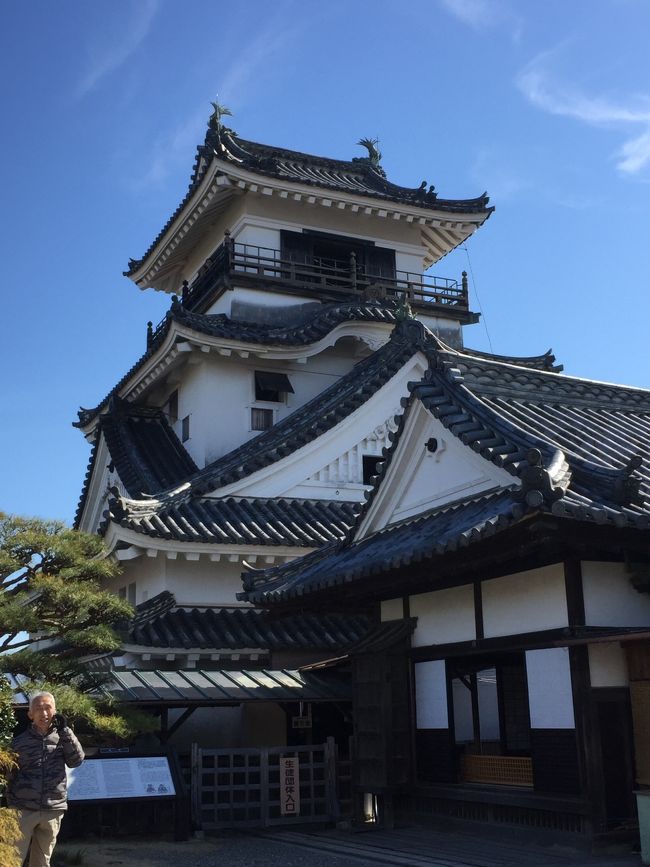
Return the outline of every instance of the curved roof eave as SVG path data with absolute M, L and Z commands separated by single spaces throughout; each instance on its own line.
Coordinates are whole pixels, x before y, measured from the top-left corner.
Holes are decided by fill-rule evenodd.
M 202 165 L 193 174 L 188 192 L 140 259 L 131 259 L 125 274 L 142 288 L 148 288 L 154 275 L 182 242 L 189 226 L 188 220 L 195 224 L 207 210 L 213 209 L 215 197 L 219 195 L 222 199 L 243 192 L 249 182 L 254 186 L 262 177 L 269 190 L 289 190 L 309 195 L 320 189 L 326 198 L 334 196 L 343 203 L 358 204 L 378 208 L 382 203 L 393 211 L 425 222 L 437 218 L 443 222 L 474 224 L 439 255 L 434 255 L 432 261 L 436 261 L 464 240 L 489 217 L 493 210 L 486 193 L 471 199 L 440 199 L 425 183 L 416 189 L 405 188 L 391 183 L 363 160 L 351 161 L 333 160 L 237 139 L 236 149 L 249 155 L 247 159 L 236 158 L 232 152 L 236 137 L 223 135 L 223 141 L 230 141 L 230 149 L 219 140 L 220 152 L 206 144 L 198 149 L 197 165 Z

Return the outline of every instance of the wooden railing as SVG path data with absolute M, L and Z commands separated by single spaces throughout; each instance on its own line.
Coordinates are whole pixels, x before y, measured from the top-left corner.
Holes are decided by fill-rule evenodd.
M 299 262 L 283 256 L 280 250 L 235 242 L 227 235 L 223 244 L 214 252 L 192 284 L 184 287 L 183 304 L 191 309 L 196 307 L 204 296 L 221 281 L 241 278 L 280 283 L 292 288 L 345 295 L 363 293 L 373 288 L 390 296 L 403 297 L 412 302 L 453 306 L 468 310 L 468 296 L 466 274 L 460 281 L 398 270 L 390 275 L 369 273 L 358 263 L 353 252 L 348 261 L 311 257 Z
M 449 308 L 464 312 L 469 311 L 467 274 L 463 272 L 461 281 L 399 270 L 390 274 L 372 273 L 357 263 L 355 254 L 351 253 L 348 261 L 318 257 L 305 257 L 303 262 L 282 256 L 281 250 L 234 242 L 226 232 L 225 240 L 206 261 L 191 284 L 183 283 L 180 301 L 185 309 L 200 312 L 203 301 L 217 288 L 230 286 L 238 281 L 319 295 L 334 299 L 353 296 L 402 299 L 413 305 Z M 151 344 L 165 324 L 164 318 L 155 329 L 149 326 L 147 344 Z

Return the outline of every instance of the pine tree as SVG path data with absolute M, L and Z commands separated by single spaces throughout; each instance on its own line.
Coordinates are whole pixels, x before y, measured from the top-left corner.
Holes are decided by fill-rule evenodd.
M 119 574 L 119 564 L 107 556 L 100 537 L 71 529 L 59 522 L 12 516 L 0 512 L 0 650 L 3 654 L 1 670 L 21 682 L 25 689 L 46 689 L 55 695 L 58 710 L 86 728 L 111 737 L 126 738 L 138 731 L 152 730 L 152 720 L 143 714 L 134 714 L 105 698 L 96 698 L 103 676 L 86 663 L 89 658 L 109 653 L 119 648 L 119 638 L 115 631 L 115 625 L 133 615 L 132 607 L 124 600 L 101 588 L 103 583 Z
M 0 793 L 4 790 L 7 776 L 15 766 L 14 756 L 10 748 L 11 740 L 15 722 L 12 710 L 12 691 L 7 681 L 0 677 Z M 19 829 L 15 810 L 7 808 L 0 808 L 0 864 L 4 867 L 21 867 L 17 849 L 15 845 L 19 838 Z

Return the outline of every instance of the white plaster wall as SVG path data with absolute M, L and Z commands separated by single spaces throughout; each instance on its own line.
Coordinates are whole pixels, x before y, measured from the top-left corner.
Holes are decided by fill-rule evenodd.
M 416 401 L 409 409 L 399 444 L 380 489 L 369 511 L 360 525 L 361 538 L 394 522 L 418 515 L 425 511 L 469 495 L 501 486 L 510 486 L 513 481 L 512 476 L 475 453 L 447 431 L 420 402 Z M 425 446 L 430 438 L 436 438 L 437 448 L 432 454 Z
M 525 652 L 528 687 L 531 728 L 550 729 L 559 729 L 574 728 L 575 724 L 569 656 L 568 648 L 549 648 Z
M 182 369 L 178 386 L 179 417 L 173 428 L 180 439 L 182 431 L 182 419 L 189 414 L 190 420 L 190 438 L 183 444 L 200 468 L 205 466 L 258 434 L 250 429 L 251 406 L 256 405 L 272 408 L 278 421 L 290 414 L 333 384 L 352 367 L 357 359 L 352 356 L 347 346 L 333 348 L 302 364 L 280 360 L 225 358 L 212 353 L 198 364 L 187 363 Z M 294 389 L 283 401 L 263 404 L 255 401 L 254 374 L 256 370 L 286 373 Z
M 254 223 L 246 223 L 233 239 L 236 243 L 265 248 L 260 254 L 264 256 L 271 255 L 268 251 L 273 250 L 280 250 L 281 242 L 280 229 L 266 226 L 261 226 Z M 257 252 L 250 250 L 250 254 L 257 255 Z
M 418 619 L 413 638 L 413 647 L 472 640 L 476 638 L 473 591 L 472 585 L 457 587 L 410 596 L 410 614 Z
M 416 724 L 418 729 L 443 729 L 448 728 L 448 717 L 447 694 L 445 660 L 435 660 L 416 663 L 414 667 L 415 675 L 416 707 Z
M 206 555 L 197 560 L 187 560 L 181 553 L 174 559 L 168 559 L 163 552 L 156 557 L 142 556 L 122 562 L 122 574 L 107 585 L 106 589 L 116 594 L 120 587 L 136 582 L 136 601 L 138 605 L 165 590 L 173 593 L 179 605 L 242 605 L 236 599 L 236 594 L 242 590 L 241 575 L 243 568 L 241 562 L 231 562 L 225 557 L 217 562 L 211 561 Z
M 568 617 L 563 567 L 561 563 L 485 581 L 482 584 L 483 616 L 484 634 L 486 638 L 529 632 L 568 626 Z
M 619 642 L 607 642 L 606 643 L 590 644 L 588 648 L 590 677 L 591 686 L 595 688 L 610 687 L 627 687 L 629 683 L 628 669 L 625 651 Z
M 418 275 L 422 275 L 424 267 L 424 256 L 415 254 L 398 251 L 396 254 L 396 270 L 398 271 L 406 272 Z
M 237 302 L 264 307 L 275 307 L 286 308 L 314 301 L 314 296 L 302 296 L 277 293 L 235 286 L 230 290 L 224 292 L 205 312 L 212 314 L 225 314 L 230 316 L 233 304 Z
M 244 225 L 253 224 L 300 232 L 304 228 L 376 241 L 379 246 L 395 247 L 402 246 L 406 252 L 416 255 L 422 249 L 422 259 L 424 254 L 419 225 L 365 214 L 361 210 L 354 213 L 349 210 L 294 201 L 273 196 L 256 196 L 246 195 L 245 211 L 237 221 L 231 221 L 231 230 L 233 237 L 238 237 Z
M 144 602 L 167 589 L 167 574 L 166 570 L 167 562 L 163 557 L 151 558 L 142 556 L 121 563 L 122 569 L 122 574 L 111 582 L 107 589 L 115 593 L 122 587 L 132 582 L 136 582 L 136 605 Z
M 622 563 L 611 563 L 588 561 L 582 563 L 583 588 L 586 624 L 590 626 L 650 627 L 650 595 L 637 592 L 632 585 Z
M 405 391 L 407 381 L 421 375 L 422 369 L 420 356 L 415 356 L 363 405 L 322 436 L 299 449 L 287 458 L 261 470 L 245 479 L 223 488 L 221 493 L 245 496 L 295 496 L 297 490 L 319 470 L 331 463 L 385 423 L 395 412 Z M 331 489 L 325 489 L 323 498 L 330 499 Z
M 408 450 L 409 454 L 418 457 L 408 465 L 408 482 L 404 489 L 399 503 L 392 514 L 391 523 L 417 514 L 424 510 L 457 498 L 462 493 L 469 493 L 493 487 L 496 482 L 511 483 L 512 479 L 502 478 L 503 473 L 463 444 L 443 427 L 439 420 L 433 418 L 424 408 L 417 405 L 417 411 L 427 415 L 425 428 L 419 437 L 419 449 Z M 425 444 L 431 436 L 438 440 L 438 449 L 433 453 L 427 450 Z
M 206 557 L 196 561 L 189 561 L 179 556 L 176 560 L 166 560 L 166 589 L 173 592 L 179 605 L 229 605 L 236 604 L 236 593 L 243 589 L 240 576 L 243 569 L 241 562 L 233 563 L 223 559 L 218 562 L 212 562 Z
M 401 596 L 400 598 L 382 601 L 380 605 L 380 613 L 381 621 L 383 622 L 402 619 L 404 615 L 403 604 Z

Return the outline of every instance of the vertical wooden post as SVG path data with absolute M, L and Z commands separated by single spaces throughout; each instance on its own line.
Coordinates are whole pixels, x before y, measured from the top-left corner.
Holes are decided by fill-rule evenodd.
M 324 748 L 324 754 L 327 808 L 329 815 L 330 821 L 337 821 L 340 817 L 340 811 L 337 794 L 337 747 L 333 737 L 328 736 Z
M 270 802 L 269 781 L 269 751 L 267 747 L 260 750 L 260 782 L 261 786 L 260 795 L 260 808 L 261 812 L 260 817 L 262 827 L 269 827 Z
M 197 830 L 201 830 L 202 825 L 201 816 L 201 767 L 202 761 L 201 750 L 197 743 L 191 743 L 191 773 L 190 782 L 191 814 L 192 826 Z
M 466 271 L 462 271 L 461 284 L 464 302 L 467 304 L 469 303 L 468 290 L 468 276 Z
M 353 250 L 350 254 L 350 273 L 351 287 L 355 292 L 357 288 L 357 263 L 356 254 Z

